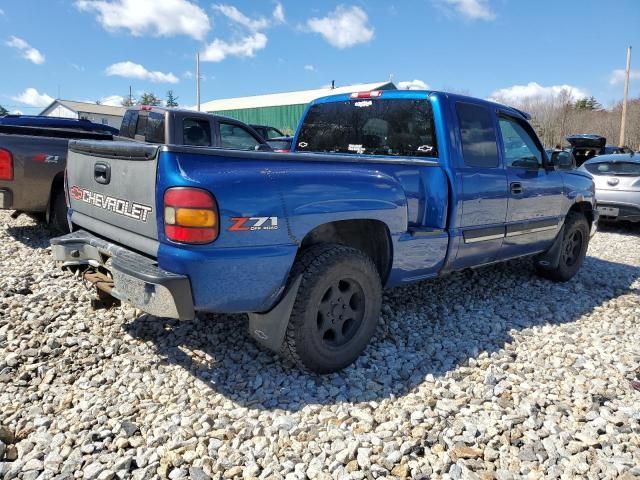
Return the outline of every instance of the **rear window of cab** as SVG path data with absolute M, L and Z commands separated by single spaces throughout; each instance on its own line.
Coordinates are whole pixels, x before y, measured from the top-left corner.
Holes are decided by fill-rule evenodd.
M 297 152 L 332 153 L 363 155 L 425 157 L 436 157 L 437 153 L 433 115 L 430 103 L 425 99 L 411 99 L 356 98 L 346 101 L 322 103 L 316 104 L 310 107 L 301 127 L 296 146 Z

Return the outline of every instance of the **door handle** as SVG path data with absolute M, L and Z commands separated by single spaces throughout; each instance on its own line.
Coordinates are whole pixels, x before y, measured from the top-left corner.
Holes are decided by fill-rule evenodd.
M 512 182 L 510 185 L 511 194 L 512 193 L 517 195 L 523 193 L 523 188 L 521 183 L 519 182 Z
M 99 162 L 94 165 L 94 179 L 99 183 L 104 184 L 108 184 L 110 181 L 110 167 L 107 163 Z

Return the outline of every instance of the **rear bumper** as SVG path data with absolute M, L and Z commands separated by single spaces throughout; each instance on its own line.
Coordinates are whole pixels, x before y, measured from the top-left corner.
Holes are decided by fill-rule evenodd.
M 605 207 L 615 208 L 618 209 L 618 215 L 614 216 L 606 215 L 600 212 L 600 220 L 605 221 L 623 221 L 640 222 L 640 204 L 637 205 L 619 202 L 603 201 L 598 201 L 598 208 Z
M 8 189 L 0 188 L 0 209 L 11 209 L 13 204 L 13 198 L 12 191 Z
M 160 268 L 155 260 L 99 238 L 83 230 L 80 230 L 51 240 L 54 259 L 61 262 L 66 266 L 75 265 L 89 265 L 96 268 L 103 267 L 110 271 L 115 285 L 111 293 L 115 297 L 155 316 L 175 318 L 186 320 L 194 318 L 195 312 L 190 282 L 187 276 L 173 273 Z

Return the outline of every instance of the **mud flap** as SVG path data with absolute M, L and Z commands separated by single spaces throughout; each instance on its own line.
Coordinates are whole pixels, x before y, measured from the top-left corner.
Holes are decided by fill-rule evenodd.
M 561 254 L 561 249 L 564 236 L 565 227 L 563 224 L 552 246 L 547 251 L 535 256 L 534 261 L 537 267 L 548 270 L 552 270 L 558 267 Z
M 265 347 L 275 352 L 279 352 L 283 341 L 289 320 L 302 279 L 300 274 L 290 285 L 287 291 L 277 305 L 268 312 L 262 314 L 256 313 L 249 313 L 249 333 L 256 341 Z

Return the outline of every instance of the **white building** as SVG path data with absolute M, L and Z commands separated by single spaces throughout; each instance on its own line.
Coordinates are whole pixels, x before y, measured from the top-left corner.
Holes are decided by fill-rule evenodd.
M 68 100 L 56 99 L 39 114 L 43 116 L 68 118 L 79 119 L 85 119 L 95 123 L 106 125 L 119 129 L 125 112 L 126 108 L 122 107 L 103 105 L 92 103 L 72 101 Z

